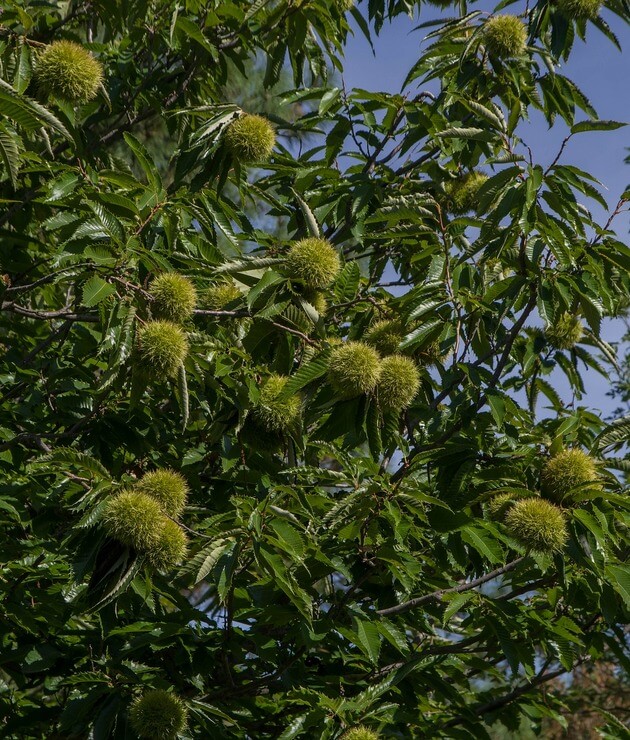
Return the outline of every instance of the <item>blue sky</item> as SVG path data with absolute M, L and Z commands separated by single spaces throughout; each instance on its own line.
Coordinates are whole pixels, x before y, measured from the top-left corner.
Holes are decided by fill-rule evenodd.
M 586 44 L 576 39 L 571 58 L 561 71 L 580 87 L 597 110 L 600 118 L 630 122 L 630 53 L 630 28 L 608 11 L 601 13 L 620 41 L 622 53 L 592 25 L 588 27 Z M 379 37 L 373 38 L 375 55 L 366 39 L 357 27 L 346 48 L 344 80 L 347 90 L 356 87 L 374 91 L 399 92 L 407 73 L 419 56 L 427 30 L 413 30 L 417 24 L 440 16 L 440 10 L 424 4 L 420 17 L 413 20 L 401 15 L 392 23 L 384 26 Z M 565 149 L 562 162 L 575 165 L 591 173 L 603 183 L 605 196 L 612 208 L 630 182 L 630 166 L 624 163 L 630 144 L 630 126 L 611 132 L 584 133 L 574 137 Z M 545 166 L 553 159 L 567 131 L 563 123 L 550 130 L 541 115 L 534 114 L 531 121 L 523 126 L 519 134 L 532 149 L 535 161 Z M 610 383 L 590 369 L 583 374 L 587 394 L 581 403 L 610 415 L 618 403 L 605 395 Z M 606 320 L 603 325 L 603 338 L 610 343 L 619 341 L 625 329 L 620 320 Z M 630 214 L 624 213 L 614 222 L 619 237 L 627 241 L 630 228 Z M 568 398 L 568 387 L 559 373 L 554 384 Z M 608 216 L 597 205 L 591 208 L 600 222 L 605 222 Z M 482 3 L 472 7 L 491 10 L 490 4 Z M 624 353 L 627 348 L 620 347 L 620 354 Z

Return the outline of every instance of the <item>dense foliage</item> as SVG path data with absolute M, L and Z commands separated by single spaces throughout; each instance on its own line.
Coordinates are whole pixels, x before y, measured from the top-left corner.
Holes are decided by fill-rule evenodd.
M 604 655 L 628 669 L 630 505 L 623 481 L 628 419 L 608 423 L 581 404 L 583 368 L 606 374 L 616 358 L 601 336 L 602 318 L 617 315 L 628 304 L 630 250 L 612 230 L 630 195 L 622 193 L 599 224 L 588 208 L 609 207 L 595 178 L 564 160 L 567 140 L 622 125 L 599 120 L 585 93 L 562 73 L 564 61 L 591 48 L 575 42 L 599 33 L 618 43 L 604 18 L 625 24 L 630 17 L 626 0 L 501 3 L 493 15 L 461 2 L 309 0 L 6 0 L 0 3 L 1 312 L 0 493 L 0 712 L 3 738 L 440 738 L 483 738 L 497 720 L 512 729 L 563 718 L 562 695 L 545 690 L 557 678 Z M 418 11 L 425 42 L 400 94 L 345 89 L 340 81 L 348 32 L 375 35 L 393 17 Z M 533 111 L 567 132 L 560 152 L 535 152 L 521 139 L 523 123 Z M 227 96 L 250 71 L 261 83 L 250 104 L 289 79 L 275 114 Z M 605 703 L 606 737 L 628 737 L 623 715 Z

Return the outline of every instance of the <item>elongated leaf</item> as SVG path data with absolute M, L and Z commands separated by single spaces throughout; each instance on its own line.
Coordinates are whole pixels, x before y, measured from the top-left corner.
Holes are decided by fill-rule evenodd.
M 15 132 L 10 129 L 7 125 L 0 123 L 0 156 L 9 175 L 13 188 L 17 187 L 17 180 L 20 163 L 20 140 Z
M 40 103 L 20 94 L 0 78 L 0 113 L 14 120 L 28 130 L 37 130 L 42 124 L 48 125 L 70 140 L 72 137 L 62 122 Z
M 98 304 L 110 295 L 116 292 L 115 286 L 109 283 L 98 276 L 94 275 L 83 285 L 82 304 L 88 307 L 92 307 Z
M 604 429 L 596 439 L 597 446 L 601 449 L 614 444 L 622 443 L 626 443 L 630 435 L 630 416 L 625 416 L 615 420 Z
M 189 396 L 186 371 L 184 364 L 182 363 L 179 368 L 178 375 L 178 393 L 179 401 L 182 413 L 182 430 L 185 430 L 189 419 Z
M 69 447 L 58 447 L 51 453 L 43 456 L 36 461 L 39 464 L 47 464 L 51 462 L 62 463 L 70 469 L 82 472 L 87 472 L 97 477 L 107 480 L 111 480 L 111 475 L 104 465 L 92 456 L 88 454 Z
M 320 229 L 313 213 L 307 204 L 294 189 L 293 193 L 304 216 L 310 236 L 319 237 L 320 235 Z
M 216 268 L 216 273 L 224 273 L 251 272 L 262 268 L 281 264 L 281 262 L 278 258 L 270 257 L 257 257 L 253 258 L 244 258 L 225 263 Z
M 223 554 L 230 550 L 235 544 L 233 540 L 227 539 L 220 539 L 213 543 L 202 551 L 204 558 L 202 563 L 195 577 L 194 584 L 198 583 L 206 578 L 206 577 L 212 570 Z
M 449 138 L 470 139 L 482 141 L 493 141 L 496 137 L 496 135 L 484 129 L 470 127 L 472 128 L 464 128 L 452 127 L 435 134 L 436 137 L 441 138 Z
M 328 371 L 328 352 L 319 355 L 303 365 L 289 379 L 285 385 L 282 392 L 279 397 L 283 399 L 290 397 L 315 380 L 323 376 Z
M 461 529 L 462 538 L 465 541 L 492 563 L 498 563 L 503 561 L 503 552 L 499 543 L 486 531 L 474 526 L 466 526 Z
M 615 565 L 611 564 L 606 567 L 606 571 L 610 579 L 611 584 L 615 590 L 622 598 L 627 606 L 630 607 L 630 567 L 627 565 Z
M 377 664 L 380 651 L 381 639 L 377 626 L 372 622 L 361 620 L 357 620 L 356 627 L 359 643 L 370 660 L 373 664 Z
M 596 120 L 590 121 L 586 121 L 578 122 L 571 127 L 571 133 L 574 134 L 583 132 L 598 131 L 609 131 L 618 129 L 627 125 L 626 123 L 608 120 Z
M 143 144 L 134 136 L 128 132 L 124 132 L 123 136 L 126 142 L 133 152 L 147 178 L 149 184 L 156 195 L 160 193 L 162 189 L 162 180 L 158 170 Z

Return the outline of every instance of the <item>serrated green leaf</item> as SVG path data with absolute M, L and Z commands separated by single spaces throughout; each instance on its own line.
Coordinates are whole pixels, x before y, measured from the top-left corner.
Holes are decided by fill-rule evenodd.
M 608 120 L 593 120 L 591 121 L 587 120 L 576 123 L 570 128 L 571 134 L 593 131 L 609 131 L 618 129 L 627 125 L 626 123 Z
M 378 629 L 374 623 L 362 620 L 356 620 L 356 627 L 359 644 L 372 663 L 375 665 L 377 664 L 380 651 L 381 639 Z
M 116 292 L 115 286 L 99 277 L 94 275 L 84 284 L 82 294 L 82 304 L 87 307 L 91 307 L 95 306 L 109 296 Z

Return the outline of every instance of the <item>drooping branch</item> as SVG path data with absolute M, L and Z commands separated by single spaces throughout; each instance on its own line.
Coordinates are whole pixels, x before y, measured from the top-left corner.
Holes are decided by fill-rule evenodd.
M 40 320 L 52 320 L 61 319 L 72 322 L 77 321 L 95 323 L 99 321 L 99 315 L 95 313 L 76 313 L 66 308 L 54 311 L 41 311 L 20 306 L 12 302 L 6 302 L 1 305 L 0 310 L 11 312 L 30 318 Z M 210 310 L 200 309 L 193 311 L 195 315 L 219 318 L 223 317 L 242 318 L 257 318 L 246 310 Z M 316 341 L 312 339 L 302 332 L 275 321 L 268 322 L 276 328 L 298 337 L 308 344 L 316 345 Z

